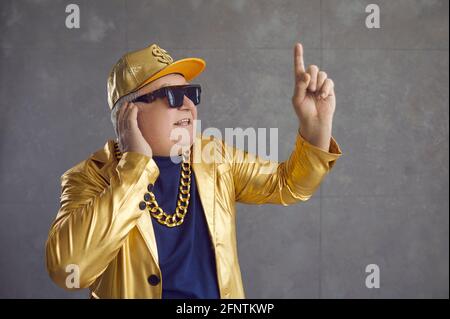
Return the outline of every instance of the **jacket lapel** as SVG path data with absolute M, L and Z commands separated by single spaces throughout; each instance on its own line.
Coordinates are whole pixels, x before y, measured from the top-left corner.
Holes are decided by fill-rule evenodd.
M 202 138 L 201 133 L 196 133 L 195 143 L 193 149 L 193 159 L 192 168 L 194 172 L 196 182 L 202 206 L 204 210 L 210 236 L 214 246 L 216 245 L 215 231 L 214 206 L 215 192 L 215 167 L 214 162 L 209 163 L 202 160 L 202 152 L 204 148 L 211 140 L 208 138 Z M 143 238 L 151 254 L 157 265 L 159 265 L 158 258 L 158 254 L 156 240 L 153 226 L 150 214 L 143 214 L 137 222 L 137 227 Z M 104 163 L 99 172 L 106 180 L 109 180 L 116 165 L 113 165 L 116 160 L 114 154 L 114 140 L 108 140 L 103 149 L 98 151 L 91 156 L 93 160 Z M 214 152 L 214 147 L 212 151 Z
M 156 240 L 153 226 L 150 214 L 148 212 L 147 214 L 143 214 L 139 219 L 136 226 L 144 239 L 145 242 L 156 264 L 159 265 L 158 254 Z
M 108 140 L 103 149 L 96 152 L 91 156 L 91 159 L 99 163 L 98 167 L 99 167 L 98 173 L 108 182 L 113 174 L 115 174 L 115 169 L 117 164 L 117 160 L 115 156 L 114 147 L 114 140 Z M 147 247 L 155 261 L 158 265 L 158 255 L 155 236 L 150 214 L 143 214 L 138 220 L 136 225 L 139 231 L 145 242 Z
M 202 153 L 205 149 L 205 147 L 210 151 L 207 145 L 210 141 L 210 138 L 203 138 L 199 132 L 196 137 L 196 141 L 193 148 L 193 160 L 192 167 L 195 174 L 196 184 L 205 215 L 211 239 L 214 247 L 216 243 L 214 210 L 215 190 L 215 166 L 214 162 L 209 163 L 202 160 Z M 216 151 L 213 147 L 212 152 Z

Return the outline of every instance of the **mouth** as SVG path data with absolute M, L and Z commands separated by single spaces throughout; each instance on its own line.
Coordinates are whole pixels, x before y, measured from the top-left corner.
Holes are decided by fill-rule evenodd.
M 187 118 L 184 118 L 174 123 L 175 126 L 189 126 L 191 123 L 192 122 L 191 119 Z

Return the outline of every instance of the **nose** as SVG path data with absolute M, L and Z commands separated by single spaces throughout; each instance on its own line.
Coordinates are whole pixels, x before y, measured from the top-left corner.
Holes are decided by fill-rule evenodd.
M 195 109 L 195 104 L 186 96 L 184 96 L 183 104 L 177 109 L 182 110 L 187 110 L 191 111 L 194 107 Z

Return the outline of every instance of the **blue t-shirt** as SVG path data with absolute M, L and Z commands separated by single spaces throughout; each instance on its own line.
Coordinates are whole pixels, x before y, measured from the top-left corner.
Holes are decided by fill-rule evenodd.
M 155 233 L 158 251 L 159 264 L 162 274 L 162 299 L 183 298 L 219 299 L 220 295 L 218 285 L 214 251 L 201 201 L 197 190 L 194 172 L 191 166 L 191 184 L 189 206 L 182 225 L 172 227 L 168 227 L 159 223 L 155 218 L 151 217 Z M 153 156 L 160 172 L 152 190 L 160 207 L 168 214 L 173 214 L 177 205 L 180 181 L 181 163 L 174 163 L 170 156 Z

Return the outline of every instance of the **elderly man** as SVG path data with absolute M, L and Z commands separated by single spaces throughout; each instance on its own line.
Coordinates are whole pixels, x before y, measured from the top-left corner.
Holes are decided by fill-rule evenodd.
M 235 221 L 236 217 L 235 202 L 254 204 L 272 203 L 285 206 L 309 199 L 342 153 L 332 134 L 332 120 L 335 109 L 335 97 L 333 81 L 315 65 L 304 68 L 302 44 L 296 43 L 294 50 L 294 68 L 295 80 L 292 102 L 299 124 L 295 145 L 289 158 L 283 162 L 266 160 L 227 144 L 220 139 L 196 134 L 197 106 L 200 102 L 201 86 L 189 82 L 203 71 L 205 63 L 202 59 L 190 58 L 174 61 L 170 55 L 156 44 L 124 55 L 114 66 L 108 79 L 108 100 L 117 139 L 107 141 L 104 147 L 67 171 L 61 177 L 62 191 L 59 211 L 49 232 L 46 244 L 46 261 L 49 275 L 58 285 L 67 289 L 90 288 L 91 298 L 245 298 L 238 258 Z M 212 144 L 215 161 L 206 161 L 198 156 L 205 147 Z M 189 137 L 180 142 L 170 137 L 174 129 L 183 129 Z

